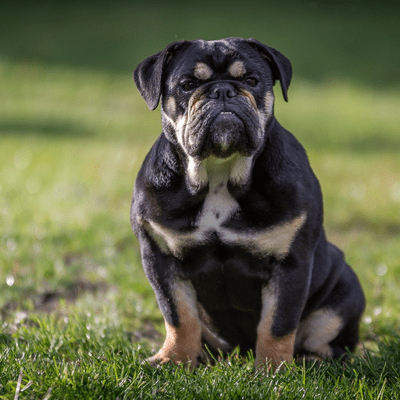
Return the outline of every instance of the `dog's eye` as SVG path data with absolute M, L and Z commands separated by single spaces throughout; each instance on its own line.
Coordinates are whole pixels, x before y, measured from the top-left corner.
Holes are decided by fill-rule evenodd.
M 182 87 L 184 91 L 189 91 L 193 90 L 196 86 L 196 83 L 193 81 L 187 81 L 183 83 L 182 83 L 181 87 Z
M 253 87 L 257 85 L 256 84 L 259 82 L 254 78 L 250 77 L 248 78 L 246 78 L 245 81 L 246 84 Z

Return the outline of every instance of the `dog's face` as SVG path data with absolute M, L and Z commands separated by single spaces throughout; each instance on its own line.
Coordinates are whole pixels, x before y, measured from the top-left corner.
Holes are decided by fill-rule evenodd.
M 265 140 L 266 127 L 272 116 L 274 104 L 273 86 L 276 80 L 280 79 L 285 99 L 291 76 L 290 62 L 278 52 L 256 41 L 231 38 L 217 41 L 188 41 L 174 43 L 161 52 L 147 59 L 136 69 L 134 79 L 140 91 L 151 109 L 155 109 L 161 97 L 163 126 L 167 138 L 190 158 L 200 161 L 210 156 L 225 159 L 236 153 L 248 157 L 256 153 L 262 146 Z
M 272 93 L 273 80 L 270 68 L 257 51 L 250 47 L 239 53 L 236 47 L 229 42 L 220 41 L 218 42 L 194 42 L 186 49 L 180 52 L 171 61 L 166 70 L 166 79 L 163 87 L 162 108 L 164 126 L 189 156 L 200 159 L 213 155 L 219 158 L 227 158 L 235 152 L 245 156 L 250 156 L 261 146 L 266 125 L 272 113 L 274 99 Z

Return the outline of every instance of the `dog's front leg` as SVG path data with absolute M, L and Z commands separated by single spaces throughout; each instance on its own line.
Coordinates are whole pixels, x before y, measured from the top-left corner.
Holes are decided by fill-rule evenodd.
M 257 329 L 257 336 L 255 360 L 255 367 L 270 362 L 274 368 L 278 368 L 283 362 L 291 363 L 293 359 L 295 342 L 297 329 L 306 299 L 308 292 L 310 271 L 309 267 L 309 263 L 302 263 L 297 266 L 293 259 L 289 259 L 288 263 L 282 263 L 269 283 L 262 290 L 262 307 L 260 319 Z
M 196 301 L 196 293 L 190 281 L 177 276 L 177 265 L 180 261 L 162 252 L 154 241 L 148 236 L 146 232 L 142 232 L 139 236 L 141 242 L 143 266 L 147 276 L 155 292 L 159 306 L 165 320 L 166 338 L 162 348 L 153 356 L 146 360 L 153 366 L 171 361 L 176 364 L 181 363 L 188 363 L 192 367 L 197 365 L 200 357 L 202 348 L 201 341 L 201 328 Z
M 190 363 L 191 368 L 197 365 L 201 354 L 201 326 L 199 320 L 198 311 L 196 306 L 195 293 L 192 284 L 188 281 L 175 278 L 171 289 L 171 298 L 161 300 L 168 302 L 175 310 L 175 318 L 168 318 L 172 314 L 168 312 L 164 316 L 165 320 L 166 334 L 166 338 L 162 347 L 157 354 L 147 360 L 151 365 L 155 365 L 171 361 L 176 364 L 181 363 Z
M 270 362 L 275 369 L 283 362 L 292 362 L 293 357 L 296 329 L 292 330 L 281 336 L 274 335 L 273 328 L 274 322 L 277 317 L 278 296 L 272 283 L 262 289 L 262 310 L 260 320 L 257 329 L 257 336 L 255 360 L 255 367 Z

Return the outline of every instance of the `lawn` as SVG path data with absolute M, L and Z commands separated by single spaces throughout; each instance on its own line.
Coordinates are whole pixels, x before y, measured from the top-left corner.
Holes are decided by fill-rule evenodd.
M 183 8 L 150 2 L 147 6 L 126 7 L 124 3 L 92 2 L 56 4 L 49 2 L 11 4 L 3 9 L 0 34 L 0 233 L 0 399 L 134 399 L 138 398 L 239 399 L 297 398 L 400 399 L 400 153 L 399 116 L 400 102 L 398 38 L 398 6 L 384 3 L 377 9 L 367 1 L 361 10 L 355 3 L 342 12 L 339 6 L 294 2 L 271 6 L 276 18 L 264 27 L 264 19 L 239 6 L 222 27 L 217 27 L 216 13 L 225 14 L 221 4 L 211 16 L 189 4 Z M 148 149 L 161 131 L 159 111 L 150 112 L 134 87 L 130 74 L 136 63 L 176 39 L 200 37 L 208 39 L 232 35 L 253 36 L 281 49 L 294 63 L 295 77 L 289 91 L 289 103 L 285 103 L 277 90 L 276 114 L 279 121 L 296 135 L 305 146 L 324 193 L 326 229 L 329 239 L 342 248 L 360 279 L 368 299 L 361 326 L 361 344 L 349 364 L 294 365 L 277 374 L 252 369 L 252 355 L 240 360 L 235 354 L 211 367 L 201 366 L 194 372 L 170 366 L 152 369 L 141 362 L 161 345 L 164 333 L 163 320 L 141 266 L 138 244 L 129 225 L 129 208 L 135 176 Z M 172 17 L 183 21 L 179 26 L 169 26 Z M 151 23 L 160 27 L 158 31 L 144 29 Z M 271 35 L 282 27 L 287 35 Z M 193 21 L 184 18 L 190 10 Z M 253 29 L 247 24 L 254 17 Z

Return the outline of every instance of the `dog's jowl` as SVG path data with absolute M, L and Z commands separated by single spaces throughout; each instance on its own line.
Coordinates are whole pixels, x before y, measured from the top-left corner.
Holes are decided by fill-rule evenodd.
M 213 352 L 228 352 L 238 346 L 243 354 L 254 351 L 256 365 L 270 362 L 275 366 L 299 356 L 321 359 L 333 359 L 344 356 L 355 348 L 358 338 L 359 321 L 364 308 L 364 296 L 356 275 L 344 260 L 342 252 L 326 240 L 323 228 L 323 208 L 321 190 L 303 148 L 293 135 L 280 125 L 274 116 L 274 84 L 279 81 L 285 101 L 292 74 L 291 63 L 281 53 L 253 39 L 228 38 L 216 41 L 184 41 L 172 43 L 164 50 L 144 60 L 134 72 L 135 83 L 151 110 L 161 104 L 163 131 L 147 155 L 136 180 L 131 212 L 131 222 L 141 247 L 142 262 L 165 320 L 167 337 L 160 351 L 148 360 L 153 365 L 170 361 L 194 366 L 206 357 L 205 345 Z

